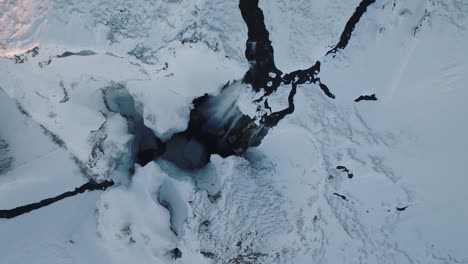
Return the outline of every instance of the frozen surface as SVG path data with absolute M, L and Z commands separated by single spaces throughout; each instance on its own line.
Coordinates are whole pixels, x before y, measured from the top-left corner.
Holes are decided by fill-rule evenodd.
M 82 184 L 86 181 L 84 177 L 80 175 L 78 168 L 72 159 L 71 155 L 64 149 L 54 144 L 52 140 L 45 134 L 39 125 L 19 111 L 15 102 L 8 97 L 1 89 L 0 92 L 0 118 L 3 120 L 9 120 L 7 124 L 2 125 L 0 136 L 8 145 L 9 150 L 8 155 L 12 160 L 11 166 L 4 171 L 0 177 L 0 208 L 4 209 L 8 209 L 42 200 L 59 194 Z
M 321 60 L 320 78 L 336 96 L 335 100 L 325 97 L 317 84 L 299 84 L 294 98 L 295 110 L 270 131 L 260 146 L 248 150 L 245 157 L 221 157 L 214 154 L 204 168 L 188 171 L 160 159 L 143 167 L 131 164 L 130 153 L 134 136 L 127 126 L 127 120 L 106 103 L 103 91 L 116 85 L 128 91 L 135 101 L 135 109 L 155 135 L 164 140 L 187 128 L 193 99 L 207 93 L 216 96 L 227 82 L 237 81 L 235 90 L 219 100 L 221 106 L 212 113 L 229 113 L 228 105 L 235 101 L 242 112 L 252 117 L 268 112 L 262 98 L 259 104 L 252 102 L 262 96 L 240 81 L 249 67 L 244 55 L 247 30 L 236 1 L 174 0 L 144 1 L 7 0 L 0 3 L 0 147 L 0 211 L 35 202 L 74 189 L 90 179 L 113 179 L 117 184 L 103 192 L 86 192 L 12 219 L 0 219 L 0 254 L 2 263 L 296 263 L 368 263 L 451 264 L 468 263 L 467 162 L 468 136 L 468 89 L 468 4 L 462 0 L 434 1 L 430 0 L 378 1 L 370 5 L 356 26 L 345 49 L 325 55 L 337 43 L 345 25 L 360 1 L 317 0 L 311 1 L 259 0 L 273 47 L 276 66 L 284 72 L 307 68 Z M 272 112 L 285 109 L 291 86 L 283 85 L 267 99 Z M 355 101 L 359 96 L 376 94 L 377 101 Z M 175 260 L 176 247 L 183 254 Z M 350 172 L 343 172 L 338 166 L 345 166 Z

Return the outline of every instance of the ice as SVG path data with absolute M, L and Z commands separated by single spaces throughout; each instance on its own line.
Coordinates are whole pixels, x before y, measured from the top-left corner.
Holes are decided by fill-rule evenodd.
M 271 129 L 259 147 L 250 149 L 242 156 L 207 156 L 203 145 L 192 139 L 174 140 L 166 156 L 142 167 L 134 163 L 135 142 L 154 135 L 164 142 L 188 126 L 193 99 L 208 94 L 217 98 L 204 113 L 210 117 L 209 129 L 215 130 L 227 119 L 235 119 L 240 112 L 254 118 L 286 108 L 291 87 L 283 83 L 276 92 L 266 97 L 263 88 L 257 93 L 242 80 L 251 63 L 245 59 L 247 28 L 241 16 L 237 1 L 148 1 L 8 0 L 0 4 L 0 147 L 8 143 L 8 150 L 0 150 L 0 167 L 7 156 L 9 167 L 0 171 L 0 209 L 8 209 L 52 197 L 79 186 L 90 179 L 113 179 L 117 184 L 103 192 L 86 192 L 9 220 L 0 220 L 0 254 L 4 263 L 312 263 L 467 263 L 466 171 L 468 140 L 467 98 L 468 66 L 468 5 L 462 0 L 438 1 L 377 1 L 369 7 L 353 31 L 348 45 L 334 54 L 325 55 L 337 42 L 347 21 L 360 1 L 308 1 L 260 0 L 277 68 L 284 72 L 306 69 L 320 60 L 322 69 L 315 73 L 337 98 L 327 98 L 315 83 L 299 84 L 294 98 L 295 110 Z M 377 101 L 354 101 L 358 96 L 376 94 Z M 174 260 L 170 254 L 177 247 L 182 253 L 181 258 Z M 338 166 L 346 166 L 354 175 L 350 179 Z M 80 51 L 92 51 L 92 56 L 70 55 Z M 144 133 L 135 133 L 137 126 L 147 127 Z M 129 116 L 139 120 L 136 125 L 129 122 Z M 184 163 L 179 168 L 170 160 Z M 269 78 L 278 77 L 270 71 Z

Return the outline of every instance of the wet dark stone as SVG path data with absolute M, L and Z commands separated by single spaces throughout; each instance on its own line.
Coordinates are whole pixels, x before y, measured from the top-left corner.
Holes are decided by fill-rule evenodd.
M 173 259 L 177 259 L 182 257 L 182 253 L 180 249 L 178 248 L 173 248 L 175 249 L 171 250 L 171 252 Z
M 241 248 L 242 246 L 242 241 L 238 241 L 236 245 L 237 247 Z
M 221 192 L 217 192 L 217 193 L 213 195 L 209 195 L 208 193 L 208 198 L 212 204 L 213 203 L 215 202 L 222 197 Z
M 200 251 L 200 252 L 204 257 L 209 258 L 214 258 L 215 254 L 213 252 L 205 251 Z
M 336 196 L 337 196 L 346 201 L 348 201 L 347 197 L 343 195 L 339 194 L 335 192 L 335 193 L 332 194 Z
M 210 225 L 210 221 L 208 220 L 203 220 L 205 221 L 201 222 L 199 227 L 208 227 Z
M 404 211 L 410 206 L 406 206 L 402 207 L 397 207 L 396 210 L 399 211 Z
M 377 101 L 376 95 L 374 94 L 370 95 L 362 95 L 358 97 L 358 98 L 353 101 L 358 102 L 365 100 L 368 101 Z
M 342 165 L 336 167 L 337 170 L 340 170 L 347 173 L 349 179 L 352 179 L 354 175 L 352 174 L 354 173 L 350 173 L 350 171 L 344 166 L 340 166 Z
M 77 52 L 73 52 L 67 51 L 62 54 L 55 56 L 58 58 L 63 58 L 71 56 L 87 56 L 96 55 L 97 53 L 91 50 L 84 50 Z
M 349 170 L 344 166 L 342 166 L 340 165 L 335 168 L 338 170 L 340 170 L 345 172 L 349 172 Z
M 18 216 L 41 208 L 49 205 L 66 198 L 74 196 L 78 194 L 83 193 L 86 191 L 105 190 L 114 184 L 113 180 L 108 180 L 98 183 L 92 180 L 77 188 L 73 191 L 66 192 L 55 197 L 42 200 L 39 202 L 17 207 L 12 209 L 4 210 L 0 210 L 0 218 L 4 218 L 8 219 L 13 218 Z

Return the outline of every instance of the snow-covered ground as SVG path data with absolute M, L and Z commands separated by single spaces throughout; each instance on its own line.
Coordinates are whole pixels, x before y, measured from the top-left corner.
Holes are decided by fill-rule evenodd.
M 358 23 L 346 48 L 326 55 L 338 41 L 345 25 L 360 1 L 317 0 L 313 1 L 260 0 L 278 69 L 285 72 L 308 68 L 321 60 L 320 78 L 337 98 L 333 100 L 324 95 L 317 84 L 298 84 L 294 111 L 272 128 L 259 146 L 248 150 L 244 157 L 212 155 L 209 163 L 201 169 L 185 171 L 164 160 L 157 160 L 144 166 L 134 165 L 131 156 L 134 136 L 129 130 L 126 118 L 109 106 L 104 92 L 117 85 L 127 90 L 134 100 L 136 110 L 156 136 L 164 141 L 187 128 L 193 99 L 207 93 L 216 95 L 226 83 L 242 79 L 249 66 L 244 56 L 247 29 L 236 1 L 178 0 L 136 1 L 4 0 L 0 7 L 0 210 L 10 209 L 69 192 L 91 179 L 99 181 L 112 179 L 116 184 L 104 191 L 85 192 L 12 219 L 0 219 L 0 263 L 331 263 L 414 263 L 423 264 L 468 263 L 468 198 L 466 172 L 468 141 L 468 90 L 468 3 L 463 0 L 384 0 L 371 4 Z M 260 98 L 248 84 L 235 83 L 242 89 L 237 104 L 245 114 L 255 116 L 258 105 L 252 100 Z M 286 107 L 290 86 L 284 85 L 269 97 L 269 105 L 274 112 Z M 377 101 L 355 101 L 360 95 L 376 95 Z

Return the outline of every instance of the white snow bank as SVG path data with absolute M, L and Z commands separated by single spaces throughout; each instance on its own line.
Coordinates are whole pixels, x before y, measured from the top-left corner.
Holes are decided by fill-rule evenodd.
M 230 81 L 241 78 L 245 72 L 245 68 L 236 63 L 232 60 L 224 57 L 220 54 L 212 51 L 202 44 L 192 44 L 184 45 L 179 43 L 175 43 L 169 48 L 161 52 L 160 60 L 167 62 L 167 69 L 159 73 L 155 79 L 147 81 L 148 80 L 129 81 L 128 84 L 129 91 L 142 108 L 145 124 L 154 131 L 157 136 L 166 141 L 173 134 L 185 130 L 188 124 L 192 100 L 207 93 L 212 94 L 220 90 L 223 85 Z
M 305 69 L 310 67 L 318 60 L 334 45 L 338 42 L 343 29 L 347 21 L 359 4 L 359 0 L 346 1 L 336 0 L 317 0 L 313 1 L 303 0 L 288 1 L 280 0 L 260 0 L 259 5 L 264 14 L 266 27 L 270 34 L 270 39 L 275 52 L 274 57 L 277 68 L 286 73 L 300 69 Z
M 163 172 L 156 163 L 152 162 L 142 168 L 137 168 L 131 184 L 128 188 L 123 186 L 116 188 L 104 193 L 98 203 L 97 229 L 104 242 L 105 246 L 116 263 L 125 263 L 134 262 L 137 258 L 139 263 L 169 263 L 171 257 L 169 252 L 177 246 L 178 240 L 176 236 L 171 230 L 173 228 L 180 232 L 186 219 L 190 212 L 187 205 L 193 191 L 190 183 L 172 179 Z M 161 200 L 169 204 L 170 211 L 161 204 Z
M 56 196 L 66 191 L 71 191 L 85 182 L 85 179 L 72 159 L 71 155 L 64 149 L 59 147 L 53 143 L 51 139 L 46 136 L 40 126 L 28 117 L 20 113 L 15 102 L 6 95 L 0 88 L 0 119 L 3 123 L 0 127 L 0 139 L 3 139 L 8 144 L 9 150 L 8 154 L 12 159 L 11 166 L 0 176 L 0 209 L 10 209 L 31 203 L 39 202 L 40 200 Z
M 39 68 L 34 64 L 41 58 L 32 58 L 23 64 L 14 64 L 11 60 L 0 59 L 0 65 L 4 70 L 0 72 L 0 85 L 7 93 L 21 105 L 24 110 L 30 114 L 32 119 L 44 127 L 64 142 L 58 142 L 65 147 L 89 169 L 90 174 L 101 176 L 108 176 L 117 165 L 117 161 L 126 150 L 132 138 L 128 133 L 125 119 L 118 113 L 109 112 L 104 103 L 102 90 L 113 82 L 120 82 L 132 78 L 146 78 L 137 67 L 119 58 L 107 55 L 98 55 L 91 56 L 72 56 L 59 59 L 55 57 L 51 64 L 44 68 Z M 109 63 L 112 65 L 112 69 L 102 66 Z

